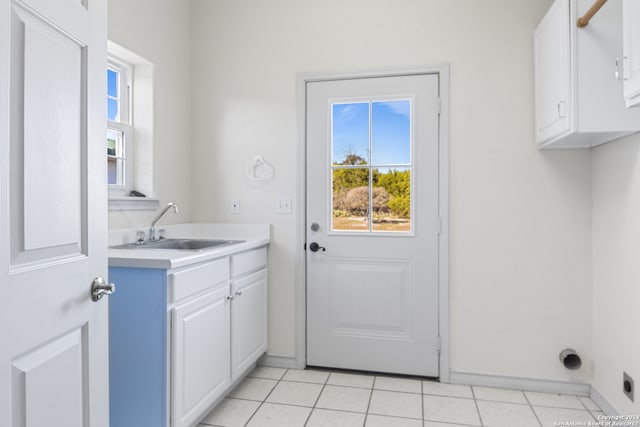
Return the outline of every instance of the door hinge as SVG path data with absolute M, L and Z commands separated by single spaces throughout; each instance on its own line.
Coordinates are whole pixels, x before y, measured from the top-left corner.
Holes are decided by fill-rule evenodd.
M 436 111 L 439 116 L 441 113 L 441 99 L 439 96 L 436 100 Z
M 436 350 L 439 355 L 441 352 L 441 339 L 439 335 L 436 339 Z

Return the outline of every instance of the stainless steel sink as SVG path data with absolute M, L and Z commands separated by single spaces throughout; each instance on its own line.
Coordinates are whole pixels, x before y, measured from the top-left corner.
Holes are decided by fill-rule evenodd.
M 210 239 L 164 239 L 160 240 L 143 242 L 143 244 L 133 243 L 115 246 L 111 247 L 115 249 L 164 249 L 187 250 L 201 250 L 215 248 L 244 242 L 244 240 L 232 240 Z

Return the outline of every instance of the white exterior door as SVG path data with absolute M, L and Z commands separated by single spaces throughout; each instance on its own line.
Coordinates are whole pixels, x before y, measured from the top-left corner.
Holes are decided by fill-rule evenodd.
M 430 376 L 439 377 L 438 291 L 439 75 L 432 74 L 311 82 L 307 83 L 307 259 L 307 365 Z
M 93 279 L 107 274 L 106 172 L 105 151 L 106 0 L 0 0 L 0 377 L 0 426 L 108 427 L 108 300 L 92 302 L 90 289 Z

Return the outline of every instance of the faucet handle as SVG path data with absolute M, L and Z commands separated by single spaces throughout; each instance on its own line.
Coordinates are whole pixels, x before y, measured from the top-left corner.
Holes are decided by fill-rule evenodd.
M 145 232 L 141 230 L 138 230 L 136 233 L 136 244 L 140 245 L 144 244 L 146 235 L 145 236 Z
M 160 240 L 166 239 L 166 234 L 167 234 L 165 229 L 159 229 L 157 233 L 158 233 L 157 239 Z

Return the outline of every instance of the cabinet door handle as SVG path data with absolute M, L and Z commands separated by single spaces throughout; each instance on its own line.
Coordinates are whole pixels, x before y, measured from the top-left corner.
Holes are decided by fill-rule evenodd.
M 241 296 L 242 294 L 242 292 L 240 291 L 236 291 L 235 294 L 235 296 Z
M 557 105 L 558 112 L 558 116 L 559 118 L 563 118 L 566 117 L 566 102 L 564 101 L 559 101 Z
M 615 65 L 615 70 L 614 74 L 617 80 L 621 80 L 623 81 L 627 80 L 627 74 L 625 68 L 626 63 L 627 61 L 627 57 L 625 56 L 621 59 L 620 57 L 616 58 Z M 622 67 L 622 72 L 621 70 Z
M 226 295 L 226 300 L 229 301 L 233 300 L 234 296 L 232 295 L 228 295 L 227 297 Z

